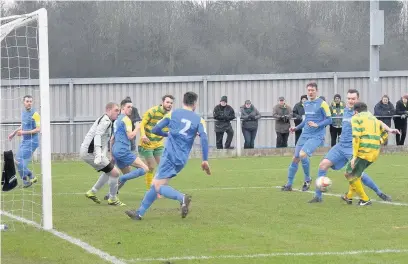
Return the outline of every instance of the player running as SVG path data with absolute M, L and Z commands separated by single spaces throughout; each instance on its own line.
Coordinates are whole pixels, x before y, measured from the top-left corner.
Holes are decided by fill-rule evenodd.
M 209 176 L 211 174 L 208 162 L 208 138 L 206 133 L 205 122 L 201 117 L 194 112 L 196 107 L 198 96 L 193 92 L 187 92 L 183 98 L 183 103 L 184 107 L 166 115 L 152 130 L 153 133 L 168 138 L 159 166 L 150 188 L 145 195 L 138 210 L 129 210 L 125 212 L 129 217 L 135 220 L 141 220 L 147 210 L 157 198 L 157 193 L 167 198 L 180 201 L 181 207 L 181 214 L 182 218 L 186 217 L 189 211 L 189 207 L 191 200 L 191 195 L 183 194 L 168 185 L 171 178 L 176 176 L 184 167 L 188 160 L 196 135 L 200 135 L 203 159 L 201 166 Z M 170 132 L 163 132 L 163 127 L 168 127 Z
M 28 168 L 28 164 L 31 162 L 32 156 L 36 149 L 38 148 L 39 144 L 40 120 L 40 116 L 38 112 L 32 107 L 33 99 L 31 95 L 27 95 L 23 97 L 24 111 L 23 109 L 21 116 L 21 125 L 8 136 L 9 141 L 13 139 L 15 135 L 22 136 L 22 140 L 20 144 L 19 149 L 16 155 L 17 168 L 21 178 L 23 181 L 23 188 L 27 188 L 38 181 L 38 180 Z
M 348 204 L 352 204 L 352 200 L 354 193 L 357 193 L 360 198 L 358 205 L 361 206 L 366 206 L 371 205 L 371 201 L 365 192 L 361 182 L 361 178 L 364 170 L 377 160 L 380 153 L 380 146 L 388 139 L 388 134 L 384 128 L 383 123 L 367 111 L 367 105 L 362 102 L 358 102 L 354 106 L 355 115 L 351 118 L 352 127 L 353 145 L 352 149 L 353 151 L 351 160 L 347 165 L 345 176 L 349 182 L 349 191 L 341 198 Z
M 121 113 L 118 117 L 114 124 L 114 134 L 112 138 L 112 154 L 115 160 L 116 166 L 122 171 L 123 175 L 119 177 L 119 184 L 118 189 L 120 189 L 127 181 L 144 175 L 148 170 L 148 168 L 139 157 L 137 157 L 135 153 L 131 151 L 131 141 L 137 134 L 140 128 L 140 124 L 136 124 L 135 128 L 136 129 L 132 130 L 132 123 L 129 117 L 131 113 L 132 109 L 132 102 L 128 99 L 124 99 L 121 103 Z M 131 171 L 131 166 L 138 168 Z
M 318 88 L 316 83 L 312 82 L 312 83 L 307 84 L 307 88 L 308 100 L 304 102 L 305 118 L 298 126 L 290 128 L 291 133 L 303 129 L 302 133 L 296 145 L 294 156 L 288 170 L 288 182 L 280 189 L 283 191 L 292 191 L 292 186 L 298 167 L 299 160 L 300 162 L 301 160 L 304 173 L 304 183 L 301 191 L 307 191 L 310 187 L 311 182 L 310 171 L 310 161 L 309 159 L 315 151 L 324 141 L 326 131 L 325 127 L 331 124 L 332 121 L 331 116 L 331 112 L 328 104 L 322 99 L 317 97 Z
M 162 104 L 151 108 L 144 114 L 140 126 L 140 139 L 139 144 L 138 151 L 140 155 L 144 160 L 149 168 L 149 171 L 145 174 L 145 179 L 147 190 L 149 190 L 152 182 L 154 169 L 155 169 L 156 165 L 160 163 L 160 158 L 163 152 L 164 146 L 164 137 L 152 133 L 153 127 L 172 109 L 174 98 L 172 95 L 166 95 L 162 97 Z M 169 131 L 165 127 L 163 131 Z
M 352 135 L 352 127 L 351 120 L 354 114 L 354 106 L 359 100 L 359 92 L 354 89 L 350 89 L 347 94 L 347 103 L 344 112 L 342 122 L 342 131 L 339 142 L 333 147 L 330 150 L 319 164 L 318 174 L 317 178 L 328 175 L 326 174 L 330 167 L 334 170 L 340 170 L 346 165 L 353 156 Z M 362 183 L 375 191 L 378 196 L 385 201 L 391 201 L 391 197 L 383 193 L 369 176 L 364 171 L 361 176 Z M 316 188 L 315 194 L 313 199 L 308 202 L 310 203 L 315 203 L 322 202 L 322 192 Z M 388 132 L 393 134 L 400 133 L 395 129 L 390 129 L 386 124 L 382 124 L 383 128 Z
M 108 203 L 109 205 L 118 206 L 125 205 L 116 197 L 118 186 L 118 177 L 120 174 L 118 170 L 114 167 L 114 162 L 109 160 L 107 156 L 108 146 L 112 133 L 112 122 L 117 119 L 119 112 L 119 107 L 116 103 L 110 102 L 105 106 L 105 114 L 97 119 L 87 133 L 80 147 L 80 158 L 83 160 L 99 172 L 103 172 L 95 184 L 85 195 L 86 197 L 99 204 L 102 202 L 97 198 L 96 193 L 109 181 L 109 192 Z

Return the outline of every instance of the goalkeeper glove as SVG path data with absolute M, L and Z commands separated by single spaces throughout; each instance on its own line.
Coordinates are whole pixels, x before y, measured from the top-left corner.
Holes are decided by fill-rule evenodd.
M 101 163 L 102 157 L 101 155 L 96 155 L 94 161 L 95 164 L 98 165 Z

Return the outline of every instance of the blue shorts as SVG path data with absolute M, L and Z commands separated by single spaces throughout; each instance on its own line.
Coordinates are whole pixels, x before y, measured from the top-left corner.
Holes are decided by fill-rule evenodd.
M 295 155 L 294 153 L 295 158 L 299 158 L 300 156 L 300 151 L 303 150 L 310 158 L 312 155 L 318 147 L 320 147 L 322 143 L 324 140 L 324 138 L 307 137 L 303 137 L 301 136 L 298 141 L 295 148 Z
M 115 160 L 115 162 L 119 169 L 122 169 L 129 166 L 133 164 L 137 157 L 131 150 L 120 146 L 116 146 L 116 148 L 114 143 L 112 150 L 112 154 Z
M 333 165 L 331 168 L 334 170 L 339 170 L 343 168 L 348 162 L 352 157 L 352 147 L 345 147 L 340 144 L 336 144 L 335 146 L 331 148 L 324 158 L 330 160 Z
M 164 155 L 165 156 L 162 156 L 156 173 L 154 178 L 157 179 L 165 179 L 175 177 L 184 167 L 184 165 L 177 165 L 175 164 L 171 161 Z
M 23 140 L 20 144 L 18 151 L 16 154 L 17 161 L 18 160 L 24 160 L 31 159 L 32 155 L 38 147 L 39 143 L 28 140 Z

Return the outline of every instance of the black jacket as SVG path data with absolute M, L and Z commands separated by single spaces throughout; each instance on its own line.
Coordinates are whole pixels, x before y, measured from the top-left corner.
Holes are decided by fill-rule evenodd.
M 406 105 L 404 105 L 402 100 L 399 100 L 396 104 L 395 114 L 398 115 L 408 115 L 408 104 Z M 401 119 L 401 117 L 395 117 L 394 120 L 395 125 L 398 126 L 402 126 L 407 123 L 407 119 Z
M 234 120 L 235 118 L 235 114 L 234 110 L 230 105 L 222 106 L 219 104 L 214 108 L 213 115 L 214 119 L 216 120 L 215 125 L 215 132 L 224 132 L 231 128 L 232 128 L 230 121 Z
M 251 109 L 249 113 L 246 110 L 245 105 L 242 105 L 240 109 L 241 112 L 242 126 L 243 129 L 254 130 L 258 128 L 258 121 L 261 117 L 261 115 L 257 109 L 252 105 L 251 104 Z
M 295 118 L 294 122 L 296 126 L 300 124 L 302 121 L 302 116 L 305 115 L 305 111 L 302 102 L 298 102 L 294 107 L 292 113 L 293 111 L 293 117 Z
M 141 121 L 142 120 L 138 112 L 138 109 L 136 107 L 132 107 L 132 112 L 130 118 L 132 122 L 132 130 L 134 130 L 135 126 L 134 124 L 137 122 Z
M 389 117 L 383 118 L 380 116 L 391 116 L 395 114 L 395 109 L 393 104 L 389 102 L 388 104 L 383 104 L 381 100 L 379 103 L 377 103 L 374 109 L 374 114 L 377 118 L 378 119 L 385 123 L 387 126 L 391 127 L 391 123 L 392 117 Z

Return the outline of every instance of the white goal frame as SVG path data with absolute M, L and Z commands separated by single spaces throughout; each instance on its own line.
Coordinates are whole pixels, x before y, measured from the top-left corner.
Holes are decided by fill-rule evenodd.
M 6 21 L 7 23 L 0 26 L 0 42 L 12 31 L 33 21 L 37 21 L 38 25 L 38 49 L 39 71 L 40 106 L 41 124 L 40 130 L 41 136 L 40 142 L 41 162 L 42 201 L 42 229 L 49 230 L 53 228 L 52 205 L 52 191 L 51 168 L 51 140 L 50 117 L 49 72 L 48 30 L 48 18 L 47 11 L 44 7 L 34 12 L 28 14 L 12 16 L 0 18 L 0 21 Z M 1 100 L 1 92 L 0 94 L 0 102 Z

